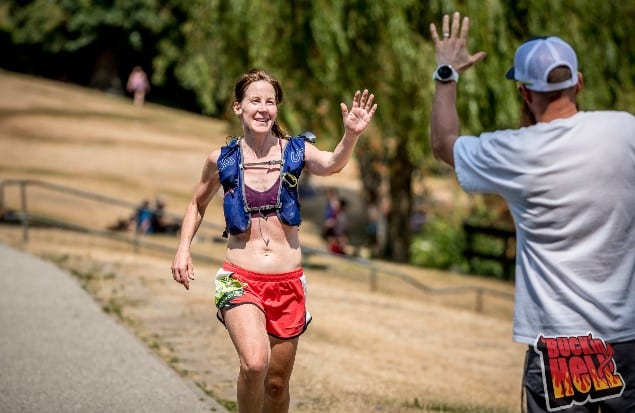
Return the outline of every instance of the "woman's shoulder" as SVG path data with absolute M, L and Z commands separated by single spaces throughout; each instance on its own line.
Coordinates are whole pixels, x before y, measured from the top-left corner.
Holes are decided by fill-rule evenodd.
M 207 156 L 206 161 L 207 164 L 215 167 L 218 168 L 218 164 L 221 157 L 222 152 L 222 148 L 214 148 L 209 152 Z
M 208 158 L 214 160 L 215 163 L 218 159 L 222 151 L 222 148 L 215 148 L 213 149 L 212 149 L 208 156 Z
M 238 138 L 231 136 L 227 136 L 225 144 L 220 147 L 213 149 L 210 154 L 210 157 L 212 157 L 216 160 L 222 155 L 228 155 L 235 151 L 240 150 L 240 139 L 242 138 Z

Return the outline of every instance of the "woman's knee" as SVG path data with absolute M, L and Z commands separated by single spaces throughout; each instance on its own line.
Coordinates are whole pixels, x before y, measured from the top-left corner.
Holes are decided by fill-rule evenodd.
M 245 376 L 249 380 L 258 380 L 262 381 L 266 377 L 268 368 L 268 359 L 267 354 L 251 354 L 241 359 L 240 368 L 241 374 Z
M 289 381 L 283 377 L 274 375 L 273 376 L 269 375 L 265 383 L 265 391 L 269 399 L 274 400 L 283 400 L 287 398 L 289 394 Z

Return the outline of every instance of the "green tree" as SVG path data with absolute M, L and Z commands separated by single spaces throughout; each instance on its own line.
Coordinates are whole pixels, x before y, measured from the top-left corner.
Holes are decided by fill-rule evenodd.
M 55 76 L 67 75 L 59 72 L 85 71 L 78 77 L 95 87 L 104 89 L 114 86 L 112 82 L 120 82 L 117 86 L 121 88 L 119 71 L 121 63 L 117 61 L 118 55 L 133 59 L 135 55 L 154 54 L 153 40 L 170 31 L 176 20 L 169 7 L 157 0 L 116 0 L 112 1 L 68 0 L 53 1 L 45 0 L 32 0 L 9 4 L 2 26 L 9 33 L 14 44 L 32 46 L 29 52 L 34 55 L 31 60 L 43 70 L 56 71 L 47 74 Z M 46 60 L 48 65 L 41 65 L 41 60 Z M 135 63 L 129 63 L 130 68 Z
M 567 39 L 579 52 L 580 68 L 585 76 L 585 88 L 580 100 L 582 108 L 635 110 L 634 77 L 635 42 L 629 32 L 635 17 L 635 2 L 591 2 L 584 0 L 520 0 L 513 2 L 501 0 L 428 0 L 272 0 L 267 2 L 244 0 L 58 0 L 32 0 L 1 6 L 2 31 L 10 35 L 12 43 L 27 53 L 45 51 L 50 55 L 94 60 L 103 54 L 150 53 L 154 85 L 174 84 L 193 95 L 201 113 L 233 120 L 229 112 L 235 78 L 251 67 L 264 67 L 282 80 L 286 95 L 279 117 L 292 134 L 311 129 L 318 135 L 320 148 L 334 147 L 341 134 L 339 101 L 348 102 L 354 90 L 365 87 L 374 92 L 379 108 L 372 127 L 361 141 L 356 155 L 360 165 L 365 202 L 374 202 L 383 195 L 390 201 L 386 239 L 391 240 L 385 254 L 399 261 L 408 261 L 411 236 L 408 223 L 413 203 L 413 179 L 421 180 L 432 173 L 447 173 L 451 171 L 431 157 L 428 145 L 429 117 L 433 88 L 431 74 L 435 66 L 433 46 L 429 38 L 429 24 L 456 10 L 471 18 L 470 51 L 486 50 L 487 59 L 460 77 L 458 108 L 463 134 L 477 134 L 484 130 L 517 126 L 520 102 L 515 83 L 503 80 L 517 46 L 532 35 L 555 34 Z

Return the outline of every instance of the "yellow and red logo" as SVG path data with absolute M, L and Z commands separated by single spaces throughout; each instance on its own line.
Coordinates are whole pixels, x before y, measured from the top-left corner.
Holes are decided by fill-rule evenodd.
M 593 337 L 592 332 L 584 336 L 567 336 L 547 337 L 543 335 L 538 336 L 533 349 L 540 355 L 544 388 L 546 396 L 547 407 L 549 411 L 555 411 L 571 407 L 575 404 L 579 405 L 621 396 L 625 387 L 621 374 L 617 371 L 611 345 L 599 337 Z

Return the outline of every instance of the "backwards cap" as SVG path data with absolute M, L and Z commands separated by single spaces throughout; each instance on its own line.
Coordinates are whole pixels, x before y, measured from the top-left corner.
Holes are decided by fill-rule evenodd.
M 576 85 L 578 81 L 578 67 L 576 54 L 572 47 L 559 37 L 552 36 L 548 37 L 535 38 L 528 41 L 519 46 L 514 56 L 514 66 L 504 75 L 508 79 L 517 81 L 526 85 L 527 89 L 540 92 L 547 92 L 565 89 Z M 569 68 L 572 75 L 571 79 L 557 83 L 548 83 L 547 79 L 550 71 L 559 66 L 565 66 Z

